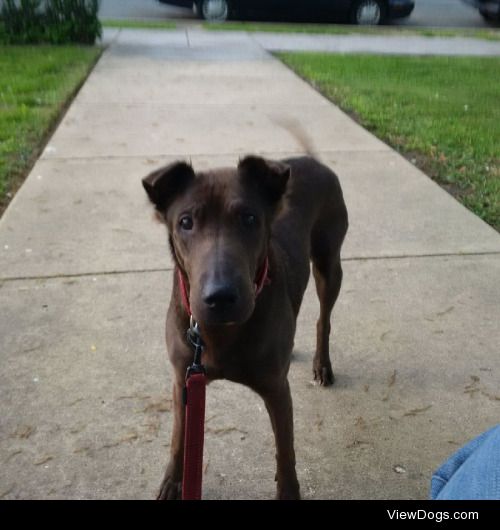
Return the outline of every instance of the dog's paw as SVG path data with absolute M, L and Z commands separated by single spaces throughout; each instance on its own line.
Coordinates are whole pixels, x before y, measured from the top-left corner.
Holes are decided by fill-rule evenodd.
M 276 500 L 301 500 L 300 491 L 298 484 L 294 484 L 287 486 L 278 486 L 278 488 L 276 496 Z
M 163 481 L 160 488 L 159 492 L 157 496 L 157 500 L 181 500 L 182 482 L 180 481 L 173 480 L 170 476 L 166 476 Z
M 314 363 L 313 369 L 314 379 L 316 381 L 322 386 L 329 386 L 333 384 L 335 379 L 332 368 L 330 363 L 326 364 L 318 363 Z

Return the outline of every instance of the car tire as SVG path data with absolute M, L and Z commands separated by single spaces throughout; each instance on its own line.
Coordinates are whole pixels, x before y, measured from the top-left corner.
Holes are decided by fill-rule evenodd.
M 229 2 L 228 0 L 200 0 L 196 3 L 198 15 L 203 19 L 209 22 L 223 22 L 229 19 L 231 12 Z
M 359 25 L 378 25 L 383 23 L 386 17 L 387 11 L 385 3 L 381 0 L 357 0 L 352 7 L 350 19 L 351 23 Z
M 498 25 L 500 22 L 500 14 L 495 17 L 495 16 L 485 12 L 480 12 L 481 15 L 486 22 L 492 25 Z

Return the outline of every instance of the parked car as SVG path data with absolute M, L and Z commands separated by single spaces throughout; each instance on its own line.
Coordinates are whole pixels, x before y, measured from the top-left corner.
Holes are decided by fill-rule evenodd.
M 477 8 L 482 16 L 487 20 L 495 22 L 500 22 L 500 0 L 464 0 L 464 2 Z
M 322 21 L 331 21 L 334 17 L 350 21 L 351 23 L 373 25 L 380 24 L 389 19 L 409 16 L 415 7 L 415 0 L 158 0 L 163 3 L 185 7 L 194 7 L 199 16 L 206 20 L 213 21 L 224 21 L 230 18 L 249 16 L 261 18 L 265 16 L 272 19 L 280 18 Z

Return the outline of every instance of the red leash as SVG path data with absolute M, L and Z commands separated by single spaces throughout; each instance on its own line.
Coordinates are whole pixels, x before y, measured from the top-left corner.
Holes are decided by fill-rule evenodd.
M 201 338 L 198 325 L 190 316 L 190 326 L 187 332 L 188 340 L 194 348 L 194 357 L 193 364 L 188 368 L 186 376 L 186 385 L 184 389 L 185 419 L 184 464 L 182 488 L 182 500 L 201 500 L 202 486 L 203 450 L 204 442 L 205 400 L 206 379 L 205 370 L 201 362 L 201 356 L 203 349 L 203 342 Z
M 204 373 L 197 373 L 190 376 L 186 382 L 186 393 L 188 397 L 186 404 L 186 424 L 184 454 L 184 465 L 182 489 L 182 500 L 201 500 L 202 486 L 203 453 L 204 439 L 205 399 L 206 377 Z
M 182 500 L 201 500 L 202 492 L 203 457 L 205 410 L 206 378 L 205 368 L 201 363 L 201 357 L 204 346 L 198 324 L 194 321 L 191 311 L 185 279 L 181 271 L 177 269 L 182 302 L 185 309 L 190 318 L 190 326 L 187 332 L 187 339 L 194 349 L 194 357 L 192 365 L 188 369 L 186 375 L 186 384 L 184 390 L 185 420 L 184 463 L 182 489 Z M 267 256 L 255 279 L 255 296 L 258 296 L 266 284 L 271 283 L 268 276 L 269 268 L 269 261 Z

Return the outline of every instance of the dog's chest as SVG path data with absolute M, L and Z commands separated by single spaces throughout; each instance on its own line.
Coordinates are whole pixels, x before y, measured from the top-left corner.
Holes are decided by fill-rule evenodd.
M 252 379 L 255 368 L 252 364 L 245 351 L 236 347 L 225 350 L 214 351 L 209 348 L 204 352 L 203 361 L 206 371 L 208 380 L 227 379 L 236 382 L 247 384 Z

